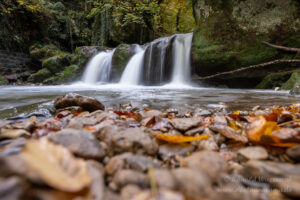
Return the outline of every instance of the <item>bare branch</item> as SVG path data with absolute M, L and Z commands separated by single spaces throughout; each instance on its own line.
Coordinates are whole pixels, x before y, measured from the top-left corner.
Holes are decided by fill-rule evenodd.
M 278 59 L 279 60 L 275 60 L 264 63 L 249 66 L 240 68 L 235 70 L 224 72 L 218 73 L 213 75 L 202 77 L 196 78 L 199 80 L 201 80 L 210 79 L 218 76 L 230 74 L 246 70 L 256 68 L 272 65 L 276 64 L 285 63 L 300 63 L 300 59 L 292 59 L 288 60 Z
M 294 48 L 282 46 L 276 45 L 263 41 L 261 43 L 273 48 L 279 49 L 284 51 L 295 52 L 300 52 L 300 48 Z

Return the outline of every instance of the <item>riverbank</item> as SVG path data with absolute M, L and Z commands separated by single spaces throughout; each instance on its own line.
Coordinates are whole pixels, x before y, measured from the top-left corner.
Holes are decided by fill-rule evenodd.
M 186 111 L 169 108 L 153 109 L 149 106 L 135 107 L 130 104 L 122 104 L 117 108 L 107 107 L 96 99 L 71 93 L 56 99 L 53 104 L 56 109 L 54 116 L 43 119 L 33 116 L 28 119 L 21 119 L 13 121 L 0 121 L 0 146 L 1 177 L 0 188 L 4 199 L 87 199 L 127 199 L 144 200 L 154 198 L 166 200 L 181 199 L 192 200 L 205 199 L 234 199 L 242 197 L 242 199 L 280 199 L 299 198 L 300 162 L 300 107 L 299 102 L 288 106 L 255 106 L 250 109 L 229 111 L 225 105 L 212 108 L 194 108 Z

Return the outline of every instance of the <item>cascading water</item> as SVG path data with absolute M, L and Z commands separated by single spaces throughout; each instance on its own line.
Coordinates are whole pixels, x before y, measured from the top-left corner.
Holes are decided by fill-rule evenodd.
M 115 49 L 111 50 L 110 50 L 98 53 L 97 55 L 93 57 L 91 61 L 88 64 L 86 68 L 83 76 L 82 81 L 87 84 L 95 84 L 99 82 L 101 83 L 105 83 L 109 81 L 112 63 L 112 57 L 114 53 Z
M 145 51 L 141 46 L 137 45 L 135 49 L 135 55 L 131 58 L 126 66 L 124 71 L 119 82 L 120 84 L 129 85 L 138 85 L 139 83 L 140 77 Z
M 135 45 L 135 53 L 131 58 L 125 68 L 120 79 L 119 84 L 126 85 L 162 85 L 168 83 L 175 86 L 182 85 L 188 85 L 190 82 L 191 71 L 190 73 L 190 54 L 192 43 L 193 33 L 186 34 L 178 34 L 168 37 L 160 38 L 150 43 L 143 46 Z M 99 82 L 108 82 L 111 76 L 112 60 L 114 50 L 101 52 L 94 57 L 89 63 L 83 77 L 83 82 L 90 84 L 95 84 Z
M 180 34 L 176 35 L 175 42 L 174 40 L 175 45 L 173 49 L 173 68 L 172 79 L 171 84 L 189 84 L 190 82 L 190 78 L 191 74 L 190 70 L 190 56 L 193 34 L 191 33 L 188 34 Z

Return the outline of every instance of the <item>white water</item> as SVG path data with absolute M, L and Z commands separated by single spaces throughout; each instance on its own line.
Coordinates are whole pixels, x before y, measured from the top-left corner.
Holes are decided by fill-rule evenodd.
M 186 34 L 178 34 L 175 39 L 175 44 L 173 50 L 173 68 L 172 79 L 171 84 L 182 85 L 189 85 L 190 83 L 191 72 L 190 71 L 190 56 L 192 43 L 193 33 L 190 33 Z
M 99 82 L 103 83 L 104 82 L 108 82 L 109 80 L 112 63 L 112 57 L 114 53 L 114 50 L 108 50 L 110 51 L 101 52 L 92 58 L 92 59 L 88 64 L 85 70 L 82 81 L 87 84 L 95 84 Z
M 167 77 L 172 71 L 171 80 L 170 84 L 167 84 L 167 87 L 180 88 L 186 87 L 191 85 L 190 76 L 191 76 L 190 67 L 190 56 L 192 43 L 193 33 L 186 34 L 176 34 L 175 36 L 160 38 L 147 45 L 143 48 L 136 44 L 134 56 L 130 59 L 123 72 L 119 82 L 120 85 L 136 86 L 143 82 L 142 77 L 146 78 L 146 85 L 152 84 L 153 85 L 161 84 L 169 80 L 171 79 Z M 86 84 L 90 84 L 94 85 L 98 83 L 109 83 L 109 79 L 111 74 L 112 60 L 114 50 L 101 52 L 94 57 L 89 63 L 86 69 L 82 80 Z M 172 55 L 166 53 L 170 51 L 167 49 L 171 47 L 172 49 Z M 172 65 L 165 65 L 169 60 Z M 146 64 L 144 59 L 147 58 L 148 62 Z M 160 58 L 156 58 L 157 54 L 159 54 Z M 147 48 L 148 50 L 148 54 L 146 54 Z
M 136 52 L 135 54 L 129 61 L 125 68 L 124 72 L 123 72 L 120 80 L 119 83 L 123 85 L 138 85 L 141 76 L 141 72 L 143 64 L 145 49 L 141 48 L 140 46 L 136 46 L 135 52 Z

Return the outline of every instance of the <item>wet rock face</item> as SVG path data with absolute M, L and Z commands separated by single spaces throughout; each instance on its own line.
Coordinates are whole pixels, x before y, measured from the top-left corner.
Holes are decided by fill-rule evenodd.
M 103 110 L 104 110 L 104 105 L 100 102 L 94 98 L 89 97 L 80 95 L 75 93 L 69 93 L 64 96 L 57 98 L 55 102 L 54 103 L 54 107 L 57 109 L 74 106 L 78 106 L 88 111 Z
M 171 80 L 172 70 L 172 51 L 174 47 L 173 42 L 176 36 L 171 37 L 167 39 L 169 40 L 159 40 L 161 39 L 156 40 L 149 44 L 145 51 L 145 57 L 143 65 L 142 73 L 143 75 L 141 79 L 143 80 L 141 84 L 150 85 L 161 85 L 161 84 L 169 82 Z
M 111 75 L 110 80 L 114 82 L 118 82 L 120 80 L 122 73 L 131 57 L 135 54 L 135 45 L 121 44 L 116 48 L 116 49 L 112 58 L 112 62 Z
M 79 47 L 81 48 L 76 51 L 80 51 L 77 53 L 79 53 L 87 58 L 90 58 L 94 56 L 98 53 L 105 50 L 105 49 L 102 48 L 98 46 L 82 46 L 84 47 Z
M 64 129 L 56 133 L 51 134 L 48 138 L 53 142 L 57 144 L 61 144 L 67 148 L 72 152 L 80 157 L 101 160 L 105 155 L 105 151 L 103 147 L 95 137 L 89 132 L 84 130 L 68 129 Z

